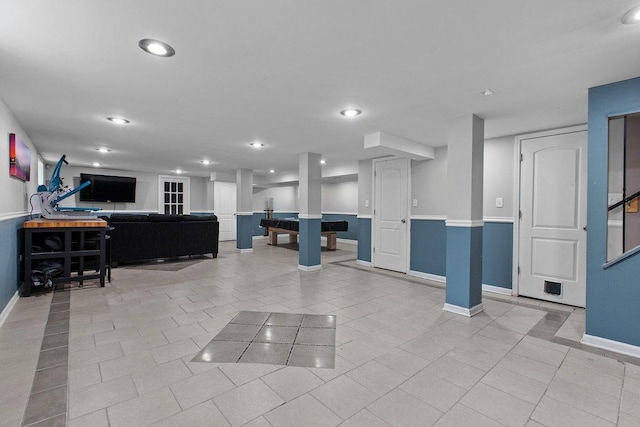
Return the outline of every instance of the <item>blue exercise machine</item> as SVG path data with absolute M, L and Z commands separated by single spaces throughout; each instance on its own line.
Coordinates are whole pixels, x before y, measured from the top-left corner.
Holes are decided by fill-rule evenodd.
M 63 164 L 69 164 L 66 160 L 66 155 L 63 155 L 57 163 L 52 173 L 50 182 L 48 187 L 44 185 L 40 185 L 37 190 L 32 196 L 32 203 L 35 196 L 36 200 L 33 207 L 37 209 L 38 205 L 42 216 L 48 219 L 96 219 L 92 212 L 100 210 L 100 208 L 86 207 L 60 207 L 58 203 L 83 189 L 92 183 L 87 181 L 72 189 L 63 184 L 63 180 L 60 176 L 60 172 Z

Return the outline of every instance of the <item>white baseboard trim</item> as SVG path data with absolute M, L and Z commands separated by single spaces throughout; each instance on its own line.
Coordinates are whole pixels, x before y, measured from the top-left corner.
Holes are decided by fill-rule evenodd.
M 469 309 L 451 304 L 445 303 L 443 309 L 444 310 L 456 314 L 463 315 L 467 317 L 471 317 L 483 311 L 483 304 L 481 303 Z
M 488 222 L 493 223 L 513 223 L 514 219 L 511 217 L 484 217 L 483 219 L 486 224 Z
M 302 265 L 298 265 L 298 269 L 302 271 L 308 272 L 321 270 L 322 266 L 321 265 L 307 266 Z
M 322 215 L 336 215 L 353 216 L 357 216 L 357 213 L 351 212 L 324 212 L 323 210 Z
M 245 253 L 251 253 L 253 252 L 253 248 L 247 248 L 243 249 L 237 249 L 238 252 L 242 254 Z
M 447 218 L 446 215 L 411 215 L 410 218 L 412 220 L 420 220 L 439 221 L 446 221 Z
M 19 293 L 17 290 L 14 295 L 9 301 L 5 307 L 0 314 L 0 326 L 1 328 L 3 324 L 9 315 L 11 311 L 19 299 Z
M 483 227 L 485 221 L 481 220 L 451 220 L 447 219 L 446 222 L 446 226 L 449 227 L 459 227 L 464 228 L 479 227 Z
M 581 342 L 586 345 L 615 352 L 633 357 L 640 358 L 640 347 L 600 337 L 589 335 L 585 333 L 582 338 Z
M 310 220 L 322 219 L 322 214 L 298 214 L 298 219 L 312 219 Z
M 446 276 L 437 275 L 416 271 L 410 270 L 408 275 L 417 277 L 421 278 L 435 282 L 442 283 L 446 284 Z M 482 291 L 501 294 L 510 296 L 513 295 L 512 289 L 499 287 L 497 286 L 482 284 Z
M 369 261 L 360 260 L 356 260 L 356 264 L 359 265 L 369 267 L 373 266 L 371 265 L 373 264 Z
M 410 270 L 408 274 L 408 275 L 417 277 L 440 283 L 446 283 L 446 277 L 417 271 Z
M 514 294 L 513 293 L 512 289 L 495 286 L 492 285 L 482 284 L 482 290 L 486 292 L 496 293 L 499 294 L 512 296 Z

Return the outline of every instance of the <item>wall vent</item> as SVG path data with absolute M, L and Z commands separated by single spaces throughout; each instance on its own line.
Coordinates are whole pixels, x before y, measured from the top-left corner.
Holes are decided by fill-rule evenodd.
M 548 294 L 555 295 L 561 295 L 562 285 L 562 283 L 558 282 L 546 281 L 545 279 L 544 286 L 544 292 Z

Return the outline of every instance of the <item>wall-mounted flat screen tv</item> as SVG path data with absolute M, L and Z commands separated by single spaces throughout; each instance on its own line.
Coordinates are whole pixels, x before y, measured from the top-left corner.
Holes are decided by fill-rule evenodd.
M 112 176 L 80 173 L 80 184 L 90 180 L 92 184 L 80 190 L 80 201 L 107 202 L 135 202 L 136 186 L 136 178 L 132 177 Z

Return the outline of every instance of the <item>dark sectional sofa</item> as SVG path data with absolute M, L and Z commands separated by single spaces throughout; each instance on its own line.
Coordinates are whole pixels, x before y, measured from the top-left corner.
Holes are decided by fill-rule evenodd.
M 114 228 L 110 232 L 110 256 L 113 264 L 164 258 L 192 255 L 212 254 L 216 259 L 218 252 L 219 223 L 215 215 L 200 216 L 151 214 L 147 215 L 131 214 L 112 214 L 108 221 L 109 225 Z

